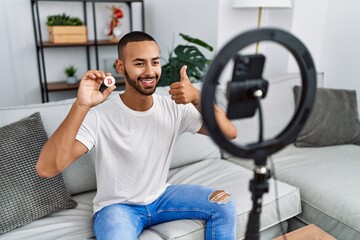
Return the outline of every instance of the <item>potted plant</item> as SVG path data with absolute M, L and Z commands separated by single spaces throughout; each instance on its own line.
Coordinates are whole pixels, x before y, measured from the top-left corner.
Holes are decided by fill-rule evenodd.
M 87 42 L 87 31 L 86 27 L 83 22 L 77 17 L 70 17 L 64 13 L 62 14 L 48 16 L 46 24 L 48 27 L 49 36 L 49 40 L 53 43 L 82 43 Z
M 195 45 L 201 46 L 208 50 L 212 52 L 214 47 L 199 39 L 193 38 L 187 35 L 180 33 L 179 35 L 186 41 L 191 44 L 183 45 L 178 45 L 175 49 L 170 52 L 168 60 L 166 64 L 162 66 L 162 74 L 158 84 L 158 86 L 164 86 L 169 85 L 180 80 L 180 69 L 183 65 L 187 65 L 187 74 L 191 82 L 195 82 L 200 81 L 205 73 L 210 62 Z
M 75 74 L 77 70 L 73 65 L 68 65 L 70 66 L 66 67 L 64 71 L 67 77 L 66 79 L 66 83 L 69 84 L 75 84 L 79 81 L 78 80 Z

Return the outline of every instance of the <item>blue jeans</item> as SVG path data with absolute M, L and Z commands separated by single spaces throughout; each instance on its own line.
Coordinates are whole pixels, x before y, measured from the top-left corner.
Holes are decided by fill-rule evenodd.
M 206 240 L 232 240 L 236 239 L 236 215 L 235 204 L 233 200 L 225 203 L 211 202 L 208 197 L 215 191 L 213 189 L 201 186 L 193 185 L 170 185 L 162 195 L 155 201 L 147 205 L 140 205 L 114 204 L 103 208 L 94 215 L 94 232 L 97 240 L 103 240 L 119 239 L 126 240 L 136 240 L 145 228 L 168 221 L 183 219 L 198 219 L 206 221 Z

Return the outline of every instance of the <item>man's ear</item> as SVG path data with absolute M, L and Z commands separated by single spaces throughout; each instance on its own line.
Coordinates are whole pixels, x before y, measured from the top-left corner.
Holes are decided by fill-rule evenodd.
M 115 64 L 116 70 L 119 74 L 119 75 L 124 76 L 124 62 L 118 58 L 115 60 Z

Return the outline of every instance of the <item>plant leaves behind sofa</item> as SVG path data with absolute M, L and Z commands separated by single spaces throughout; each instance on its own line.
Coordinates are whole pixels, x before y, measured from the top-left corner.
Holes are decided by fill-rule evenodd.
M 180 70 L 182 66 L 187 65 L 187 74 L 191 82 L 195 82 L 200 81 L 204 74 L 210 62 L 204 55 L 196 46 L 200 46 L 210 51 L 213 51 L 213 47 L 203 41 L 199 39 L 193 38 L 187 35 L 179 33 L 179 35 L 187 42 L 194 45 L 179 45 L 175 47 L 175 49 L 170 52 L 169 57 L 166 64 L 162 65 L 162 72 L 161 77 L 159 81 L 158 86 L 166 86 L 172 83 L 180 80 Z

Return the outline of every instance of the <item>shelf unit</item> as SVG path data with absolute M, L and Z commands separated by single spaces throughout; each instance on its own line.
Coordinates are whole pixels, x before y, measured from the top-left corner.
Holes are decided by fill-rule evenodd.
M 90 69 L 91 61 L 95 61 L 96 69 L 99 69 L 99 46 L 106 46 L 117 45 L 116 42 L 105 40 L 98 40 L 96 22 L 96 8 L 95 3 L 121 3 L 126 4 L 129 8 L 129 13 L 130 31 L 134 30 L 132 19 L 132 3 L 141 3 L 141 25 L 143 31 L 145 26 L 144 19 L 144 4 L 143 0 L 30 0 L 31 4 L 32 16 L 36 48 L 37 61 L 41 94 L 42 102 L 49 102 L 49 92 L 73 90 L 78 88 L 78 84 L 67 84 L 65 80 L 54 82 L 48 82 L 47 79 L 46 69 L 45 52 L 45 48 L 59 48 L 80 47 L 84 47 L 86 50 L 86 58 L 87 68 Z M 94 34 L 93 39 L 89 39 L 86 43 L 78 43 L 56 44 L 47 41 L 43 41 L 40 18 L 40 9 L 39 2 L 78 2 L 82 3 L 83 13 L 83 19 L 84 25 L 88 26 L 87 8 L 87 4 L 91 4 L 93 19 L 93 28 Z M 116 81 L 116 85 L 124 85 L 124 80 L 118 78 Z M 94 47 L 95 59 L 91 59 L 90 49 Z

